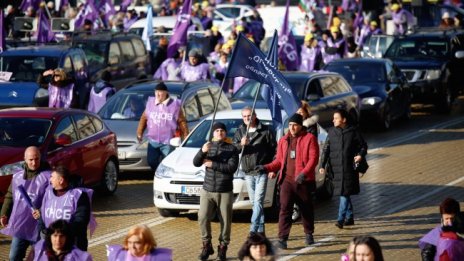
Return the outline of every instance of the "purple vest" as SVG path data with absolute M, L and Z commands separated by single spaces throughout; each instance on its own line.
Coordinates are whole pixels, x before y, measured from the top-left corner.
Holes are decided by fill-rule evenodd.
M 72 83 L 64 87 L 58 87 L 51 84 L 50 83 L 48 87 L 49 97 L 49 107 L 54 108 L 70 108 L 71 103 L 73 98 L 73 92 L 74 84 Z
M 361 48 L 365 43 L 366 39 L 372 34 L 372 32 L 369 25 L 364 24 L 361 28 L 359 36 L 356 42 L 356 44 L 360 46 Z
M 184 63 L 182 66 L 181 73 L 181 78 L 186 81 L 189 82 L 200 80 L 204 80 L 208 79 L 209 65 L 208 63 L 204 63 L 193 66 L 188 63 Z
M 395 30 L 394 34 L 398 34 L 402 35 L 406 33 L 408 28 L 408 25 L 412 25 L 414 20 L 412 19 L 414 18 L 412 14 L 408 11 L 404 9 L 401 9 L 400 11 L 392 13 L 392 19 L 394 23 L 395 26 Z
M 430 231 L 419 240 L 419 246 L 422 250 L 425 246 L 425 244 L 430 244 L 436 246 L 437 246 L 440 235 L 442 231 L 441 229 L 441 225 L 439 225 Z
M 179 76 L 180 70 L 180 66 L 181 62 L 177 61 L 173 58 L 168 58 L 162 63 L 155 73 L 153 77 L 155 79 L 160 79 L 164 81 L 169 80 L 171 80 L 176 81 L 181 80 Z
M 108 261 L 138 261 L 141 260 L 134 257 L 133 258 L 130 254 L 129 255 L 127 250 L 124 250 L 122 246 L 118 245 L 111 245 L 107 246 L 107 251 Z M 172 251 L 171 249 L 163 248 L 155 248 L 157 249 L 151 251 L 149 255 L 145 256 L 144 255 L 143 261 L 171 261 L 172 259 Z
M 169 140 L 174 137 L 177 126 L 177 122 L 179 115 L 181 107 L 181 101 L 179 100 L 170 98 L 166 106 L 164 103 L 156 104 L 156 100 L 155 97 L 149 97 L 147 103 L 146 107 L 145 112 L 147 119 L 147 132 L 146 136 L 152 141 L 164 144 L 169 144 Z
M 96 93 L 93 87 L 90 93 L 90 97 L 88 107 L 88 111 L 94 112 L 97 113 L 106 102 L 106 98 L 108 93 L 111 91 L 116 92 L 114 88 L 110 87 L 106 87 L 98 93 Z
M 50 186 L 46 190 L 42 205 L 41 212 L 42 219 L 46 227 L 48 228 L 50 224 L 57 220 L 62 219 L 70 223 L 74 222 L 73 221 L 77 206 L 78 201 L 82 193 L 87 193 L 90 203 L 92 198 L 93 190 L 84 188 L 76 188 L 68 190 L 65 194 L 61 196 L 57 196 L 54 194 L 52 186 Z M 96 228 L 96 221 L 91 211 L 89 225 L 90 231 L 91 236 Z
M 64 261 L 91 261 L 93 260 L 91 255 L 90 254 L 75 247 L 73 247 L 73 248 L 70 253 L 69 253 L 64 257 Z M 46 252 L 45 241 L 41 240 L 35 244 L 34 247 L 34 256 L 33 261 L 47 261 L 49 260 Z
M 460 238 L 456 240 L 457 239 L 452 239 L 440 237 L 438 241 L 437 248 L 437 250 L 434 261 L 439 261 L 441 255 L 446 251 L 451 261 L 452 260 L 464 260 L 464 240 Z
M 45 192 L 49 184 L 49 180 L 51 175 L 51 171 L 43 171 L 38 175 L 32 179 L 26 180 L 23 178 L 24 170 L 22 170 L 13 174 L 12 184 L 13 202 L 13 207 L 8 226 L 0 231 L 3 234 L 35 242 L 39 237 L 38 221 L 33 218 L 32 211 L 17 189 L 18 185 L 23 185 L 27 193 L 31 200 L 32 204 L 36 209 L 40 209 Z
M 302 45 L 301 50 L 301 64 L 299 70 L 302 71 L 310 72 L 314 70 L 315 64 L 318 56 L 321 55 L 321 49 L 317 47 L 313 48 L 309 48 L 304 45 Z

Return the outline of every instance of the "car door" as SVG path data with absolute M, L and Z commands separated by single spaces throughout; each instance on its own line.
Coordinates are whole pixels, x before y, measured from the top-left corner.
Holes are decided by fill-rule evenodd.
M 131 39 L 124 39 L 119 41 L 119 43 L 121 51 L 122 61 L 121 65 L 122 65 L 121 71 L 126 85 L 135 80 L 136 79 L 138 74 L 137 69 L 138 66 L 136 62 L 136 54 L 133 46 L 130 40 Z
M 78 142 L 76 144 L 79 148 L 81 153 L 82 161 L 79 170 L 79 175 L 83 177 L 86 184 L 88 183 L 93 184 L 97 183 L 101 178 L 102 172 L 101 159 L 102 155 L 105 155 L 105 145 L 102 139 L 101 139 L 96 135 L 97 131 L 92 121 L 88 115 L 83 113 L 73 114 L 73 119 L 75 123 L 76 127 L 77 134 L 79 138 Z

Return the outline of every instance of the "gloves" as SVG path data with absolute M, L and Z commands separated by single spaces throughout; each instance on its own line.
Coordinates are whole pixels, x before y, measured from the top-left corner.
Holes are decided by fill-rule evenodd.
M 255 166 L 255 167 L 254 171 L 259 174 L 264 173 L 265 173 L 265 170 L 263 165 L 259 165 Z
M 296 181 L 297 184 L 303 184 L 303 183 L 305 180 L 305 175 L 302 173 L 298 175 Z

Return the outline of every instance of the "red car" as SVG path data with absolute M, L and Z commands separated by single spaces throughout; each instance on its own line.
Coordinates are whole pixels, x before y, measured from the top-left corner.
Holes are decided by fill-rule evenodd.
M 11 181 L 12 173 L 24 163 L 24 151 L 29 146 L 37 146 L 41 152 L 42 159 L 47 161 L 51 166 L 64 165 L 74 174 L 80 176 L 84 185 L 89 186 L 99 185 L 105 193 L 111 194 L 116 191 L 118 184 L 119 167 L 116 136 L 97 115 L 84 110 L 72 109 L 38 108 L 30 107 L 26 108 L 13 108 L 0 110 L 0 203 L 3 203 L 5 194 Z

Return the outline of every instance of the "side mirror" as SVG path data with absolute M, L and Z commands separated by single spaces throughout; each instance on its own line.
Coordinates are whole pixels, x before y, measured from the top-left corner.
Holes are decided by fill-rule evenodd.
M 111 56 L 110 58 L 109 56 L 109 60 L 108 62 L 110 66 L 116 65 L 119 64 L 119 57 L 117 56 Z
M 72 140 L 70 136 L 66 134 L 61 134 L 55 141 L 56 144 L 62 146 L 66 146 L 71 144 L 72 142 Z
M 179 137 L 173 137 L 175 138 L 171 138 L 169 142 L 171 146 L 178 147 L 181 145 L 181 138 Z
M 311 101 L 316 101 L 320 99 L 320 96 L 316 94 L 309 94 L 307 97 L 308 100 Z
M 464 51 L 458 51 L 455 53 L 455 57 L 459 59 L 460 59 L 464 58 Z

